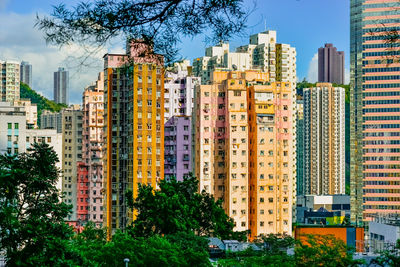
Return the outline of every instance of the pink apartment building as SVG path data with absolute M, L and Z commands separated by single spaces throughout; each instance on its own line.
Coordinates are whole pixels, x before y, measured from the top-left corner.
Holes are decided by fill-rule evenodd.
M 98 226 L 102 226 L 103 220 L 103 164 L 102 160 L 103 156 L 102 152 L 104 119 L 103 120 L 104 106 L 104 74 L 100 72 L 97 82 L 93 85 L 86 88 L 83 94 L 82 147 L 82 162 L 78 162 L 77 200 L 77 210 L 78 220 L 83 222 L 90 221 L 94 222 Z

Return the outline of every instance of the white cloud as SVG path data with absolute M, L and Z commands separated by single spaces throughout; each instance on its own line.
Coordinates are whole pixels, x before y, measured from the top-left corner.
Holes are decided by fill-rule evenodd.
M 57 71 L 58 67 L 65 67 L 69 70 L 70 76 L 70 82 L 69 95 L 70 103 L 75 103 L 80 104 L 82 93 L 84 88 L 96 80 L 98 72 L 102 70 L 103 66 L 102 57 L 107 51 L 103 49 L 93 52 L 90 54 L 82 47 L 74 45 L 60 49 L 56 47 L 47 45 L 43 37 L 43 33 L 34 27 L 36 17 L 34 14 L 22 15 L 12 13 L 6 14 L 2 13 L 2 27 L 0 27 L 0 59 L 6 60 L 11 59 L 28 61 L 32 64 L 33 78 L 33 89 L 34 89 L 50 99 L 53 99 L 53 72 Z M 83 55 L 88 57 L 84 65 L 80 64 Z M 4 1 L 0 0 L 0 7 Z
M 312 83 L 313 83 L 317 82 L 318 78 L 318 53 L 315 53 L 312 58 L 309 64 L 308 72 L 307 76 L 307 80 Z

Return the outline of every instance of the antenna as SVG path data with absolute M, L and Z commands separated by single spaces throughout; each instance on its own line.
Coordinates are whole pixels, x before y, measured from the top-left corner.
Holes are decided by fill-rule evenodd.
M 267 28 L 266 19 L 264 19 L 264 31 L 267 31 Z

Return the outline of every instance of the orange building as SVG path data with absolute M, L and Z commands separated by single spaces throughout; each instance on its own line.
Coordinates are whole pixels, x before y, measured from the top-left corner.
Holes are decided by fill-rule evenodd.
M 364 228 L 360 227 L 348 226 L 326 226 L 306 225 L 303 226 L 295 226 L 294 231 L 295 239 L 299 240 L 303 239 L 305 235 L 331 235 L 347 244 L 347 246 L 356 248 L 356 252 L 364 252 Z
M 105 96 L 105 140 L 104 163 L 105 189 L 105 205 L 104 212 L 106 225 L 111 232 L 117 229 L 124 229 L 134 220 L 134 215 L 126 203 L 125 193 L 130 189 L 133 193 L 133 197 L 136 198 L 139 184 L 152 185 L 155 189 L 159 180 L 164 178 L 164 82 L 163 57 L 152 52 L 150 47 L 140 42 L 131 42 L 127 44 L 127 54 L 105 54 L 104 59 L 105 68 L 104 72 L 105 82 L 104 92 Z

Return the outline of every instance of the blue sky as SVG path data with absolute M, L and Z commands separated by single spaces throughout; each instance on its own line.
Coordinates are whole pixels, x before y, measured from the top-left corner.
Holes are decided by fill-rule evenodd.
M 249 18 L 249 29 L 242 35 L 247 37 L 237 37 L 230 41 L 231 48 L 248 43 L 248 36 L 264 30 L 265 20 L 268 29 L 277 31 L 277 40 L 281 43 L 287 43 L 297 48 L 297 75 L 300 80 L 307 76 L 311 80 L 315 79 L 317 74 L 317 59 L 315 55 L 319 47 L 323 46 L 326 42 L 332 43 L 340 50 L 345 52 L 347 74 L 349 67 L 349 0 L 244 0 L 245 6 L 252 8 L 256 2 L 256 8 Z M 46 46 L 41 34 L 33 26 L 36 13 L 47 14 L 51 12 L 52 6 L 66 1 L 70 6 L 79 1 L 73 0 L 0 0 L 0 16 L 2 20 L 2 26 L 0 30 L 0 59 L 11 59 L 28 60 L 33 64 L 34 88 L 46 96 L 52 99 L 52 73 L 59 66 L 65 65 L 71 68 L 71 78 L 70 101 L 78 104 L 81 100 L 81 93 L 84 87 L 96 79 L 96 73 L 101 70 L 101 60 L 99 59 L 89 68 L 85 67 L 75 71 L 73 60 L 64 60 L 65 54 L 73 54 L 80 49 L 76 47 L 61 51 L 57 48 Z M 210 45 L 203 42 L 205 36 L 199 36 L 192 40 L 184 40 L 181 46 L 181 56 L 191 60 L 197 57 L 204 55 L 205 47 Z M 115 44 L 117 50 L 121 50 L 123 44 Z

